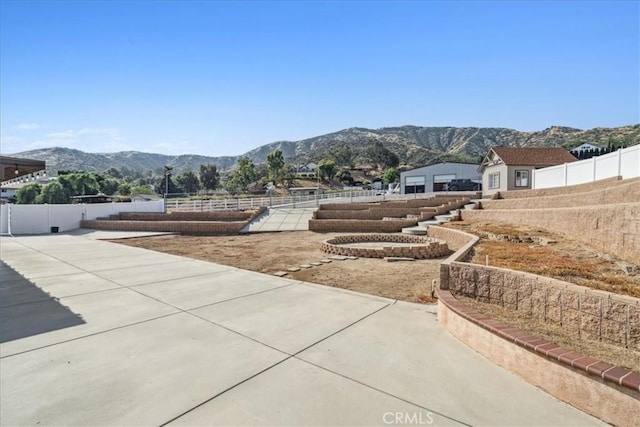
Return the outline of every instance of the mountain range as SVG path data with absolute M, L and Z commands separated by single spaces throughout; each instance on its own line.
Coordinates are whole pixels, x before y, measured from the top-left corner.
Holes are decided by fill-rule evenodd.
M 249 157 L 254 163 L 265 163 L 267 154 L 277 149 L 281 149 L 286 160 L 292 163 L 316 162 L 328 156 L 334 146 L 345 144 L 352 150 L 354 162 L 367 162 L 366 149 L 372 140 L 379 140 L 388 149 L 397 154 L 403 164 L 415 167 L 446 161 L 479 162 L 482 156 L 493 146 L 527 147 L 561 147 L 569 149 L 582 143 L 605 145 L 611 143 L 629 145 L 640 144 L 640 124 L 620 127 L 583 130 L 566 127 L 554 126 L 541 131 L 525 132 L 505 128 L 439 127 L 404 126 L 375 129 L 353 128 L 298 141 L 278 141 L 261 146 L 241 155 Z M 212 157 L 190 154 L 174 156 L 133 151 L 110 153 L 90 153 L 62 147 L 54 147 L 17 153 L 12 156 L 46 161 L 48 170 L 54 174 L 59 170 L 81 170 L 101 172 L 111 167 L 124 168 L 139 172 L 150 171 L 158 173 L 166 165 L 174 167 L 176 173 L 187 170 L 198 170 L 200 164 L 216 164 L 221 171 L 232 168 L 241 156 Z

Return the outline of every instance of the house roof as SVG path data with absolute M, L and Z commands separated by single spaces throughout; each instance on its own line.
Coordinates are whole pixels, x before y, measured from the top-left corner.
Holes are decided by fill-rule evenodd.
M 45 162 L 37 160 L 12 157 L 4 156 L 0 156 L 0 169 L 1 173 L 0 180 L 5 181 L 16 178 L 43 170 L 45 170 Z
M 487 166 L 491 152 L 493 152 L 501 159 L 503 163 L 509 166 L 526 166 L 543 167 L 552 166 L 565 163 L 569 163 L 577 160 L 574 156 L 564 149 L 560 148 L 527 148 L 505 147 L 493 147 L 483 162 L 482 166 Z

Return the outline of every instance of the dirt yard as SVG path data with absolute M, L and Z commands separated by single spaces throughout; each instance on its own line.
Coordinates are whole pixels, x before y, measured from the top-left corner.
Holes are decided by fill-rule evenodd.
M 320 242 L 343 233 L 331 233 L 321 234 L 306 231 L 300 232 L 260 233 L 234 236 L 181 236 L 175 235 L 119 240 L 114 242 L 204 260 L 269 274 L 323 259 L 329 256 L 320 250 Z M 387 262 L 382 259 L 370 259 L 360 258 L 356 260 L 334 261 L 324 265 L 289 273 L 286 277 L 405 301 L 425 303 L 434 303 L 435 299 L 430 297 L 432 280 L 439 279 L 439 268 L 440 260 L 421 260 L 401 262 Z
M 552 277 L 582 285 L 633 296 L 640 296 L 640 273 L 634 270 L 628 272 L 629 265 L 604 254 L 599 253 L 583 245 L 543 231 L 497 224 L 472 224 L 460 222 L 448 225 L 482 236 L 469 261 L 484 264 L 488 254 L 491 265 L 515 269 Z M 207 237 L 174 235 L 120 240 L 114 242 L 218 263 L 269 274 L 329 257 L 319 249 L 321 241 L 346 233 L 323 233 L 300 232 L 263 233 L 233 236 L 213 236 Z M 436 301 L 430 297 L 432 280 L 439 280 L 439 259 L 388 263 L 381 259 L 360 259 L 355 260 L 333 261 L 327 264 L 289 273 L 286 277 L 410 302 L 431 303 Z M 640 357 L 637 351 L 623 349 L 595 341 L 586 341 L 565 331 L 518 317 L 518 313 L 505 311 L 493 305 L 467 300 L 468 304 L 480 311 L 521 328 L 614 364 L 640 369 Z M 550 244 L 514 242 L 514 238 L 523 236 L 542 237 L 554 241 Z M 508 235 L 511 239 L 495 241 L 496 235 Z

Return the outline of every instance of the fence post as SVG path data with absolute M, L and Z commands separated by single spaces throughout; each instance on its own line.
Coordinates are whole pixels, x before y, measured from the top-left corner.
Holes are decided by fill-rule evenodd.
M 535 183 L 536 170 L 534 167 L 531 172 L 531 188 L 534 189 L 536 188 Z
M 618 171 L 617 176 L 621 176 L 622 175 L 621 172 L 622 154 L 622 148 L 619 148 L 618 151 Z M 622 178 L 624 178 L 623 176 Z

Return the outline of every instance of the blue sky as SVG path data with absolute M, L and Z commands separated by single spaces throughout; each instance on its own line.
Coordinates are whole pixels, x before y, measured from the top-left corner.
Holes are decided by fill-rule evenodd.
M 556 124 L 583 129 L 640 123 L 640 1 L 500 2 L 313 2 L 61 1 L 0 1 L 0 151 L 4 154 L 51 146 L 64 146 L 94 153 L 133 150 L 171 154 L 237 155 L 264 144 L 281 140 L 298 140 L 352 127 L 376 128 L 402 125 L 504 127 L 533 132 Z

